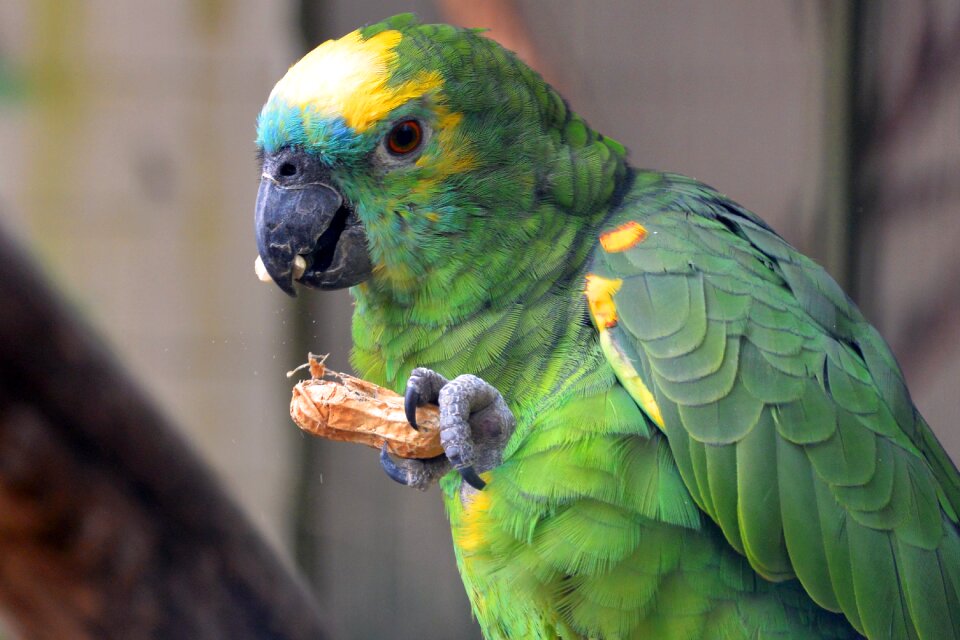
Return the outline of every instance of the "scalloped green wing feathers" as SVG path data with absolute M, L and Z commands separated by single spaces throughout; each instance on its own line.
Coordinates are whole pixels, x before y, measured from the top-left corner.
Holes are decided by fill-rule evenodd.
M 902 375 L 887 345 L 825 271 L 796 251 L 756 217 L 698 182 L 678 176 L 641 173 L 621 209 L 604 225 L 589 277 L 616 284 L 606 288 L 614 309 L 599 320 L 595 300 L 590 300 L 605 352 L 622 383 L 667 436 L 682 477 L 698 506 L 720 526 L 728 542 L 764 577 L 775 582 L 796 577 L 819 606 L 842 613 L 858 631 L 871 638 L 960 638 L 960 539 L 956 514 L 960 508 L 960 474 L 910 400 Z M 643 233 L 626 233 L 639 224 Z

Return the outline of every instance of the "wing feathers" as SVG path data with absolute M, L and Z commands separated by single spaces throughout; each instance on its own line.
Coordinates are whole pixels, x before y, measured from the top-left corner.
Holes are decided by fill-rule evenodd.
M 642 242 L 614 256 L 598 250 L 592 269 L 602 277 L 621 278 L 624 286 L 613 296 L 620 323 L 609 334 L 654 394 L 677 467 L 695 502 L 719 525 L 731 546 L 746 556 L 755 570 L 770 581 L 798 577 L 810 597 L 825 609 L 842 612 L 856 629 L 872 638 L 960 638 L 960 538 L 955 520 L 960 493 L 960 475 L 912 405 L 893 355 L 834 281 L 751 215 L 701 185 L 665 176 L 659 189 L 628 198 L 620 215 L 609 222 L 610 229 L 636 217 L 649 233 Z

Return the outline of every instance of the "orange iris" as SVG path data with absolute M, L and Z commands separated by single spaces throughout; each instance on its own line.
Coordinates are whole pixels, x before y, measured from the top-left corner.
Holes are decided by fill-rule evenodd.
M 396 124 L 391 130 L 387 137 L 387 147 L 390 152 L 397 155 L 405 155 L 410 153 L 418 148 L 422 141 L 422 129 L 420 123 L 415 120 L 406 120 Z

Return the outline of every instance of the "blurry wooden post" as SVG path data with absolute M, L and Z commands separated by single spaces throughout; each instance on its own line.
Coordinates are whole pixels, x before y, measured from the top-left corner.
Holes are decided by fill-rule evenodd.
M 859 1 L 850 2 L 824 3 L 822 21 L 826 65 L 823 91 L 824 139 L 821 165 L 822 205 L 814 239 L 817 246 L 811 248 L 815 254 L 821 256 L 824 266 L 845 290 L 852 294 L 851 284 L 856 261 L 852 253 L 856 245 L 853 224 L 856 213 L 854 189 L 856 170 L 852 165 L 855 154 L 853 148 L 855 125 L 852 121 L 857 82 L 855 69 L 858 51 Z
M 311 596 L 281 562 L 221 490 L 207 470 L 90 333 L 75 320 L 12 243 L 0 234 L 0 465 L 0 610 L 18 637 L 59 639 L 216 638 L 247 639 L 324 637 L 320 617 Z

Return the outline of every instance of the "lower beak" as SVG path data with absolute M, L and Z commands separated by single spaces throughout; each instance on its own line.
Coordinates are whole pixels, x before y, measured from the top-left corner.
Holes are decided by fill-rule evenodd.
M 366 252 L 366 239 L 360 224 L 353 213 L 346 208 L 342 196 L 333 187 L 319 182 L 303 185 L 281 186 L 272 177 L 264 175 L 261 180 L 256 203 L 255 220 L 257 247 L 265 271 L 280 288 L 291 296 L 296 295 L 292 280 L 298 279 L 305 284 L 322 288 L 337 288 L 350 286 L 365 279 L 369 272 L 369 259 Z

